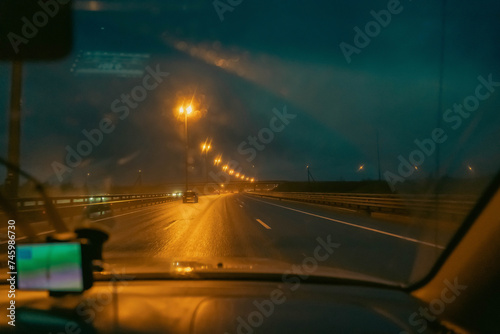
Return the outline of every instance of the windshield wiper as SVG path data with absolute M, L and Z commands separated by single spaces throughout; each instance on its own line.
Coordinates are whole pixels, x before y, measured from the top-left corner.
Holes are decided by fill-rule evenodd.
M 49 220 L 53 225 L 57 232 L 60 233 L 69 232 L 68 228 L 59 214 L 53 203 L 51 199 L 47 194 L 43 185 L 35 178 L 28 173 L 19 168 L 17 165 L 11 163 L 0 157 L 0 163 L 6 166 L 9 170 L 14 170 L 20 175 L 24 177 L 35 185 L 35 189 L 39 192 L 44 202 L 44 206 Z M 0 202 L 4 207 L 6 211 L 12 214 L 16 217 L 17 215 L 17 204 L 11 202 L 11 199 L 7 199 L 0 195 Z M 29 223 L 23 228 L 26 230 L 28 237 L 35 237 L 34 231 L 29 227 Z

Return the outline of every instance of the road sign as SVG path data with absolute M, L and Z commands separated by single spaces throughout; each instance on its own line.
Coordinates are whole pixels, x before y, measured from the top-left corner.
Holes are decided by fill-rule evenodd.
M 86 51 L 84 52 L 80 52 L 75 60 L 71 70 L 76 75 L 109 75 L 123 77 L 139 77 L 143 76 L 146 64 L 150 56 L 149 54 L 133 53 L 122 53 L 93 51 Z

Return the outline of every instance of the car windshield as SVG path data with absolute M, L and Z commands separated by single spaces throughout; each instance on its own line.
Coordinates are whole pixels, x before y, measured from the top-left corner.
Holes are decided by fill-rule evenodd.
M 244 1 L 76 0 L 72 2 L 73 23 L 71 52 L 58 60 L 0 61 L 0 155 L 40 181 L 70 231 L 83 224 L 94 224 L 110 233 L 103 252 L 103 261 L 126 272 L 161 274 L 170 271 L 199 271 L 277 273 L 341 277 L 406 284 L 416 283 L 429 273 L 500 168 L 500 89 L 499 2 L 491 0 L 478 2 L 464 1 Z M 3 197 L 15 201 L 17 209 L 18 243 L 63 230 L 47 213 L 34 182 L 3 166 L 0 175 Z M 40 1 L 39 16 L 24 17 L 23 28 L 11 33 L 8 47 L 21 48 L 33 42 L 51 23 L 62 1 Z M 6 224 L 0 229 L 1 245 L 7 244 Z M 1 219 L 13 219 L 5 208 Z

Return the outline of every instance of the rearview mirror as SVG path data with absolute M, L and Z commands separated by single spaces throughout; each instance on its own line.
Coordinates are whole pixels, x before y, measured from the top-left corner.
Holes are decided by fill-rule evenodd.
M 49 60 L 61 58 L 69 54 L 72 48 L 72 0 L 0 0 L 0 60 Z

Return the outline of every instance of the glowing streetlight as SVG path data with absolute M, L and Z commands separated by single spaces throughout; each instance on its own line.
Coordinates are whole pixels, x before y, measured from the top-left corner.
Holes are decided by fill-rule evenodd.
M 212 140 L 208 138 L 207 138 L 204 143 L 201 144 L 201 148 L 202 156 L 204 153 L 205 159 L 205 182 L 209 183 L 208 182 L 208 168 L 207 157 L 208 153 L 212 148 L 212 144 L 211 146 Z
M 214 160 L 214 165 L 218 166 L 222 161 L 222 155 L 218 155 Z

